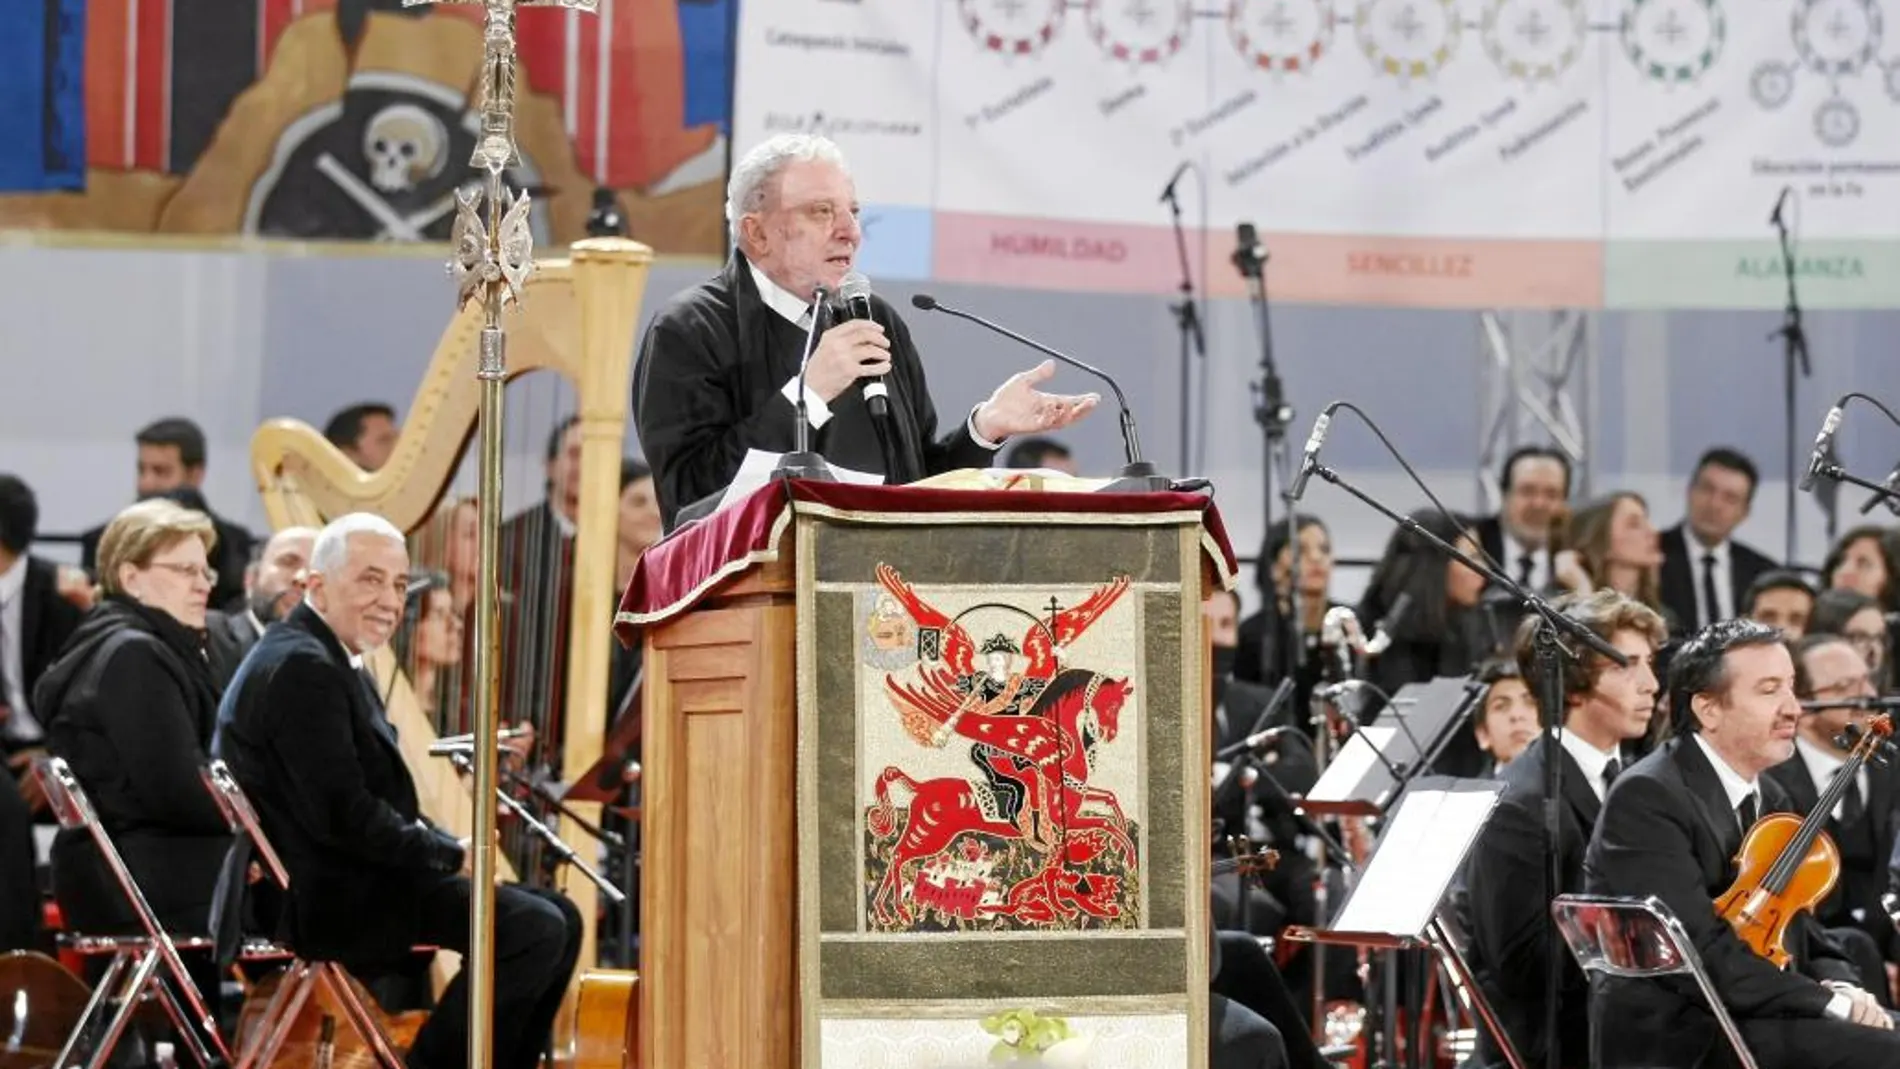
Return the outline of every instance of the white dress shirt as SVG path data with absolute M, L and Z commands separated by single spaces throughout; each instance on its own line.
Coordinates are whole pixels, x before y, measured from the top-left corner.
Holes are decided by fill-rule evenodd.
M 1705 626 L 1711 623 L 1734 618 L 1736 614 L 1733 600 L 1731 540 L 1725 540 L 1715 547 L 1705 547 L 1685 526 L 1683 535 L 1692 579 L 1698 623 Z M 1713 575 L 1717 602 L 1713 609 L 1705 603 L 1703 571 L 1703 556 L 1714 555 Z
M 28 560 L 26 554 L 20 554 L 5 572 L 0 572 L 0 676 L 4 676 L 7 693 L 0 696 L 13 714 L 0 724 L 0 734 L 19 739 L 37 739 L 42 734 L 37 720 L 33 717 L 25 690 L 23 635 L 23 592 Z
M 1619 755 L 1614 749 L 1607 752 L 1598 750 L 1573 731 L 1564 730 L 1559 737 L 1562 747 L 1578 765 L 1586 781 L 1601 802 L 1608 791 L 1603 776 L 1604 770 L 1611 760 L 1620 760 Z
M 1760 796 L 1755 782 L 1744 778 L 1732 769 L 1699 732 L 1693 732 L 1690 736 L 1700 748 L 1714 770 L 1725 792 L 1731 813 L 1736 813 L 1745 799 L 1751 796 L 1756 797 L 1757 813 L 1761 812 Z M 1847 995 L 1835 992 L 1825 1007 L 1826 1016 L 1843 1021 L 1851 1020 L 1852 1002 Z M 1743 828 L 1744 836 L 1749 829 Z
M 1500 518 L 1500 528 L 1504 558 L 1500 563 L 1508 576 L 1515 580 L 1520 575 L 1520 559 L 1527 555 L 1531 558 L 1530 582 L 1526 586 L 1533 592 L 1548 589 L 1553 580 L 1550 554 L 1547 547 L 1530 548 L 1517 541 Z
M 761 298 L 766 306 L 801 330 L 809 330 L 812 323 L 812 306 L 810 302 L 780 287 L 748 260 L 747 265 Z M 806 385 L 804 392 L 808 422 L 813 431 L 820 429 L 832 416 L 828 403 Z M 975 408 L 967 419 L 967 429 L 973 441 L 983 448 L 994 451 L 1001 448 L 1002 442 L 993 443 L 980 435 L 974 425 Z M 799 394 L 799 376 L 795 375 L 786 382 L 781 392 L 795 407 Z
M 1795 739 L 1796 750 L 1817 790 L 1817 796 L 1830 788 L 1837 771 L 1847 763 L 1845 758 L 1816 745 L 1798 734 Z M 1863 805 L 1870 796 L 1868 774 L 1864 766 L 1857 770 L 1855 786 Z M 1845 796 L 1842 801 L 1836 805 L 1831 815 L 1836 820 L 1840 819 L 1845 805 Z

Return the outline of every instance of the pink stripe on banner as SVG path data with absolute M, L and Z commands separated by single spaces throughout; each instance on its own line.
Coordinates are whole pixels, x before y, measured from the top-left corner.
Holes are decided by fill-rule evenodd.
M 1454 308 L 1513 307 L 1517 308 L 1602 307 L 1604 263 L 1602 245 L 1585 241 L 1534 241 L 1334 235 L 1261 235 L 1268 253 L 1267 280 L 1275 299 L 1315 303 Z M 1233 239 L 1217 235 L 1210 241 L 1206 274 L 1208 292 L 1214 296 L 1239 296 L 1245 292 L 1243 281 L 1228 259 Z
M 1166 292 L 1179 286 L 1179 267 L 1171 230 L 1165 227 L 1041 220 L 1016 217 L 939 212 L 935 216 L 933 276 L 941 280 L 1058 289 L 1128 292 Z

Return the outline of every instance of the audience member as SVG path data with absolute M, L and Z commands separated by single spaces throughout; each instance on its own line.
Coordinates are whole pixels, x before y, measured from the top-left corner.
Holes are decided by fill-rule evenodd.
M 1548 542 L 1553 523 L 1558 519 L 1571 490 L 1571 465 L 1568 456 L 1553 447 L 1538 445 L 1518 448 L 1506 458 L 1499 477 L 1503 504 L 1499 514 L 1480 520 L 1475 529 L 1482 549 L 1499 569 L 1527 588 L 1541 592 L 1553 586 L 1554 572 Z
M 1791 570 L 1776 569 L 1758 575 L 1744 594 L 1741 615 L 1780 629 L 1786 638 L 1799 639 L 1806 633 L 1815 605 L 1816 591 L 1813 584 L 1801 573 Z
M 344 408 L 331 417 L 324 430 L 325 437 L 364 471 L 377 471 L 386 464 L 399 437 L 395 408 L 382 402 L 363 402 Z
M 1690 477 L 1684 521 L 1662 533 L 1661 599 L 1680 629 L 1692 630 L 1743 614 L 1745 595 L 1756 578 L 1776 567 L 1771 559 L 1754 548 L 1731 540 L 1735 530 L 1747 519 L 1760 477 L 1750 458 L 1730 447 L 1716 447 L 1703 453 Z
M 1070 449 L 1055 439 L 1043 436 L 1031 436 L 1015 440 L 1004 453 L 1002 466 L 1011 469 L 1051 469 L 1071 475 L 1078 475 L 1078 467 Z

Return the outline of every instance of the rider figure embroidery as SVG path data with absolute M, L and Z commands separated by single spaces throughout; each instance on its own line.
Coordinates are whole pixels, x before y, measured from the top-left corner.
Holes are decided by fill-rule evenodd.
M 972 746 L 971 756 L 988 785 L 1000 819 L 1018 825 L 1024 837 L 1046 852 L 1057 846 L 1057 832 L 1038 806 L 1026 805 L 1034 793 L 1035 768 L 1027 759 L 1000 748 L 980 742 Z M 1022 715 L 1046 684 L 1046 679 L 1028 680 L 1019 672 L 1013 671 L 1015 658 L 1021 651 L 1015 642 L 998 632 L 985 641 L 980 650 L 986 670 L 963 680 L 967 695 L 976 699 L 975 710 L 987 715 Z M 953 732 L 961 714 L 945 724 L 944 732 Z

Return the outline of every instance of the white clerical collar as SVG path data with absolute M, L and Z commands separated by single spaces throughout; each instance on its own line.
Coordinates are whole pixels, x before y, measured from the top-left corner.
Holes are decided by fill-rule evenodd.
M 1567 729 L 1561 732 L 1560 740 L 1562 747 L 1578 765 L 1586 781 L 1601 801 L 1607 789 L 1602 776 L 1607 765 L 1618 758 L 1617 750 L 1600 751 L 1574 731 Z
M 806 318 L 812 303 L 780 287 L 748 259 L 747 266 L 763 301 L 770 309 L 801 329 L 806 327 Z
M 1746 798 L 1757 794 L 1755 782 L 1744 778 L 1730 767 L 1725 760 L 1698 730 L 1689 735 L 1700 748 L 1714 770 L 1725 792 L 1731 810 L 1738 809 Z

